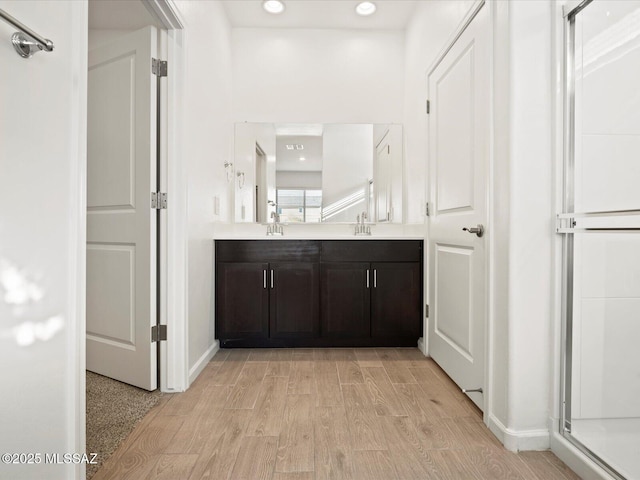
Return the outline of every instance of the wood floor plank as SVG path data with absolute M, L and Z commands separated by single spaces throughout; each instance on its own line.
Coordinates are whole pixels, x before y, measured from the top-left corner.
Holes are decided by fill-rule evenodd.
M 314 454 L 312 408 L 314 402 L 310 395 L 287 395 L 286 404 L 284 415 L 284 425 L 278 440 L 276 467 L 277 472 L 309 472 L 314 470 Z
M 241 447 L 239 451 L 232 471 L 229 480 L 271 480 L 273 475 L 276 458 L 276 453 L 278 440 L 277 437 L 264 436 L 262 437 L 245 437 L 242 441 Z
M 92 478 L 92 480 L 137 480 L 146 478 L 160 459 L 161 455 L 157 454 L 151 455 L 136 448 L 131 448 L 119 457 L 117 462 L 111 461 L 109 465 L 105 463 Z
M 302 360 L 303 361 L 313 361 L 314 357 L 313 349 L 311 348 L 297 348 L 299 349 L 294 349 L 293 354 L 292 360 L 298 361 Z
M 267 362 L 252 363 L 246 362 L 238 378 L 229 395 L 226 406 L 227 409 L 242 409 L 246 408 L 251 409 L 254 407 L 263 379 L 267 371 Z
M 386 450 L 388 447 L 384 432 L 369 393 L 366 386 L 361 384 L 348 384 L 342 386 L 351 442 L 351 446 L 353 450 Z
M 359 348 L 355 349 L 355 353 L 358 363 L 360 367 L 381 367 L 382 363 L 375 349 L 371 348 Z
M 326 406 L 339 405 L 343 404 L 342 394 L 339 381 L 336 362 L 334 361 L 322 361 L 318 362 L 314 362 L 314 374 L 316 385 L 316 406 Z
M 354 469 L 355 473 L 354 477 L 360 480 L 410 480 L 412 479 L 399 478 L 393 464 L 388 451 L 363 451 L 354 451 Z
M 353 459 L 351 445 L 351 439 L 347 423 L 346 411 L 344 406 L 332 406 L 328 407 L 316 407 L 314 416 L 315 480 L 354 480 L 353 469 Z
M 196 454 L 165 454 L 160 456 L 157 462 L 146 477 L 146 480 L 188 480 L 191 473 L 199 456 Z
M 273 476 L 272 480 L 314 480 L 314 472 L 275 472 Z
M 220 366 L 226 359 L 229 355 L 232 350 L 230 349 L 219 349 L 214 355 L 211 360 L 210 359 L 209 365 L 214 366 Z
M 398 348 L 394 350 L 396 351 L 397 364 L 408 368 L 415 367 L 427 367 L 432 360 L 427 357 L 417 348 Z
M 409 372 L 414 376 L 418 383 L 428 385 L 428 386 L 435 385 L 441 386 L 441 378 L 436 375 L 433 370 L 426 365 L 419 367 L 408 367 Z
M 213 430 L 220 428 L 219 419 L 222 414 L 230 389 L 230 386 L 210 386 L 204 390 L 204 393 L 196 405 L 192 407 L 192 414 L 186 416 L 183 423 L 171 442 L 165 450 L 165 453 L 180 454 L 197 454 L 201 452 L 205 442 Z
M 247 429 L 247 435 L 252 436 L 279 436 L 282 428 L 284 410 L 286 403 L 288 378 L 284 377 L 269 377 L 265 376 Z
M 368 388 L 377 414 L 381 416 L 388 415 L 408 415 L 401 402 L 384 369 L 380 367 L 363 367 L 362 370 L 365 381 Z
M 273 359 L 273 349 L 263 348 L 259 348 L 257 349 L 252 349 L 249 354 L 248 360 L 246 361 L 253 362 L 267 362 Z
M 389 450 L 399 478 L 404 479 L 438 479 L 443 477 L 436 464 L 431 453 L 422 442 L 412 422 L 408 417 L 392 416 L 379 418 L 382 424 L 385 437 L 389 446 Z
M 531 467 L 532 477 L 538 480 L 579 480 L 579 477 L 573 472 L 554 455 L 550 452 L 546 451 L 525 451 L 516 454 L 522 461 Z
M 220 423 L 216 428 L 211 430 L 210 435 L 204 443 L 197 461 L 188 480 L 210 480 L 227 479 L 235 463 L 251 414 L 251 410 L 228 410 L 220 419 Z
M 274 349 L 272 358 L 268 364 L 267 376 L 275 376 L 288 377 L 290 374 L 291 366 L 293 355 L 293 349 Z
M 445 418 L 441 420 L 441 423 L 447 426 L 452 433 L 455 444 L 458 448 L 468 449 L 489 448 L 502 451 L 503 447 L 497 439 L 483 423 L 479 422 L 473 417 L 459 417 L 455 418 Z
M 395 360 L 386 360 L 382 361 L 382 365 L 390 380 L 392 384 L 409 383 L 417 383 L 417 381 L 413 375 L 412 375 L 407 366 L 402 365 L 401 361 Z
M 287 391 L 288 394 L 312 394 L 315 390 L 315 384 L 313 362 L 306 360 L 297 360 L 292 362 L 291 372 L 290 372 Z
M 164 453 L 167 447 L 169 446 L 185 420 L 182 416 L 156 416 L 138 437 L 134 446 L 140 451 L 150 455 Z
M 215 385 L 231 385 L 235 384 L 249 355 L 249 351 L 242 349 L 232 349 L 226 359 L 222 362 L 217 373 L 212 380 Z
M 423 392 L 418 396 L 421 406 L 426 413 L 430 413 L 441 418 L 470 417 L 478 418 L 476 411 L 470 407 L 466 400 L 461 392 L 453 392 L 449 391 L 440 384 L 423 384 L 419 383 L 417 388 Z M 414 369 L 408 369 L 413 373 Z
M 500 480 L 513 479 L 524 479 L 526 478 L 513 464 L 512 458 L 510 456 L 514 454 L 505 450 L 500 451 L 492 448 L 481 447 L 481 448 L 466 450 L 463 458 L 462 453 L 457 453 L 458 457 L 463 459 L 470 467 L 476 471 L 479 478 Z
M 460 451 L 450 450 L 436 450 L 430 452 L 435 463 L 438 468 L 442 478 L 448 480 L 485 480 L 479 476 L 479 472 L 469 463 Z
M 364 383 L 364 378 L 360 367 L 356 359 L 352 360 L 341 360 L 336 362 L 339 380 L 340 384 L 360 384 Z

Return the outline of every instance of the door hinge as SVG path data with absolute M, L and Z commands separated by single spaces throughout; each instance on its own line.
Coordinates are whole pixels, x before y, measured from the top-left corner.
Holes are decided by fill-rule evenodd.
M 153 74 L 159 77 L 167 77 L 168 72 L 168 68 L 167 61 L 157 60 L 159 59 L 152 58 L 152 74 Z
M 159 210 L 162 209 L 167 209 L 167 193 L 157 192 L 151 192 L 151 208 Z
M 430 101 L 428 100 L 426 100 L 426 114 L 430 114 Z
M 429 305 L 427 304 L 425 304 L 425 318 L 429 318 Z
M 151 327 L 151 339 L 152 343 L 160 341 L 167 341 L 167 325 L 155 325 Z
M 426 202 L 425 207 L 425 216 L 428 217 L 430 216 L 430 211 L 429 202 Z
M 569 214 L 558 214 L 556 217 L 556 233 L 572 233 L 577 223 L 574 217 Z

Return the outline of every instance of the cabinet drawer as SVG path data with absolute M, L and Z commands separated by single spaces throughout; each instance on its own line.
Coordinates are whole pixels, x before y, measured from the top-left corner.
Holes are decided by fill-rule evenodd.
M 301 261 L 312 262 L 318 262 L 320 258 L 321 244 L 319 241 L 307 240 L 216 240 L 216 261 L 225 262 L 293 262 Z
M 328 240 L 322 242 L 322 262 L 347 262 L 351 261 L 356 262 L 379 262 L 383 261 L 394 262 L 420 262 L 422 259 L 422 240 Z

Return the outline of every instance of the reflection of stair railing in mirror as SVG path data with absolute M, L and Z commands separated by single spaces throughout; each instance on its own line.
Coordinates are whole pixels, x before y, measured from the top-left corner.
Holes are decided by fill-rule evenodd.
M 365 202 L 366 196 L 366 189 L 362 187 L 353 192 L 350 193 L 326 206 L 323 207 L 322 212 L 322 222 L 326 222 L 337 215 L 355 206 Z

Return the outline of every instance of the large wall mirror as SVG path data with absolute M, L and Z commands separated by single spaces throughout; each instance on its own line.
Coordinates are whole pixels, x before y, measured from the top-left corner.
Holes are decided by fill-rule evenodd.
M 401 124 L 297 124 L 237 123 L 235 127 L 235 157 L 234 161 L 235 207 L 234 218 L 236 222 L 272 222 L 277 215 L 282 223 L 353 223 L 364 214 L 368 223 L 388 222 L 402 223 L 403 145 Z

